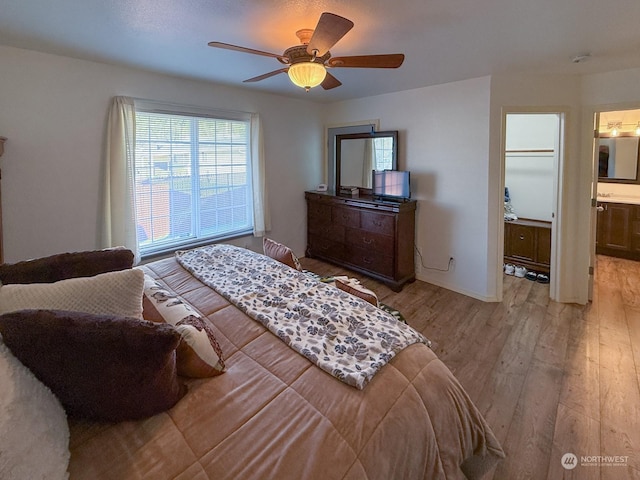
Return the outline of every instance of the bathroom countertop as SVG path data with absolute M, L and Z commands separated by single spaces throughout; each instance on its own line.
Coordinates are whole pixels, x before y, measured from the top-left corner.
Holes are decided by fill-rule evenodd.
M 605 196 L 597 195 L 597 201 L 600 202 L 618 203 L 640 205 L 640 196 L 622 195 L 615 195 Z

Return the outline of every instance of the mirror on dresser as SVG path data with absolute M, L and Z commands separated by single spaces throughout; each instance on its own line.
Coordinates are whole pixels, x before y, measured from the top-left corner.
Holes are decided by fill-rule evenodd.
M 341 187 L 357 187 L 366 191 L 372 189 L 372 170 L 397 170 L 398 131 L 385 131 L 362 134 L 357 134 L 336 135 L 336 160 L 335 191 L 339 192 Z
M 638 166 L 640 161 L 639 141 L 639 137 L 635 136 L 618 136 L 614 137 L 601 135 L 598 141 L 598 181 L 606 183 L 617 183 L 640 184 L 639 174 L 640 170 Z

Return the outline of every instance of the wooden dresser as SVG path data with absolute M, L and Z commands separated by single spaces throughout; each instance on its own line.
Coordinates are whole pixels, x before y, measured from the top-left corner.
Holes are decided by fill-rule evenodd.
M 398 202 L 377 201 L 369 197 L 336 196 L 330 193 L 318 192 L 305 192 L 307 204 L 307 256 L 324 260 L 359 272 L 381 281 L 395 291 L 400 291 L 405 283 L 415 280 L 414 249 L 416 201 Z

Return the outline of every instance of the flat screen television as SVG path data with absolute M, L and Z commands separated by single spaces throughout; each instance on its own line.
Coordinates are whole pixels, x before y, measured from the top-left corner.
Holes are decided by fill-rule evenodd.
M 388 170 L 376 171 L 375 169 L 372 174 L 372 192 L 373 196 L 385 199 L 398 200 L 406 200 L 410 198 L 410 171 Z

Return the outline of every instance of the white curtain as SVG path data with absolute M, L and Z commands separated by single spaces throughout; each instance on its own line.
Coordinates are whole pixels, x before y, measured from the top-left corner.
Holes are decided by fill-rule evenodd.
M 112 99 L 108 117 L 106 151 L 106 165 L 104 177 L 104 199 L 103 206 L 104 216 L 102 224 L 102 244 L 103 248 L 118 246 L 123 246 L 134 252 L 136 264 L 140 261 L 140 256 L 138 248 L 135 194 L 135 113 L 134 102 L 132 98 L 119 96 Z
M 250 148 L 252 173 L 253 203 L 254 228 L 253 232 L 255 237 L 262 237 L 271 229 L 267 198 L 265 171 L 264 149 L 261 122 L 258 114 L 252 112 L 251 117 L 251 125 L 250 129 L 251 133 Z
M 364 142 L 363 169 L 362 170 L 362 181 L 361 185 L 367 188 L 372 188 L 371 181 L 372 183 L 372 171 L 374 170 L 376 152 L 374 146 L 374 139 L 365 139 Z

